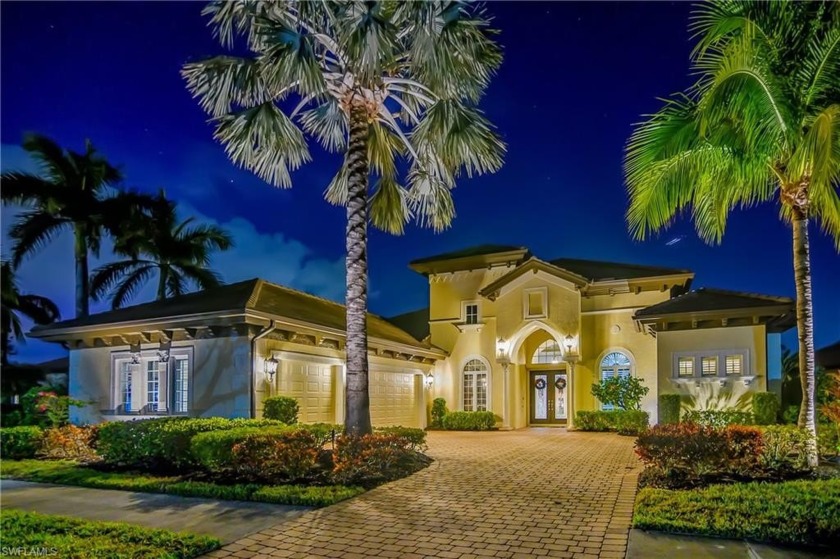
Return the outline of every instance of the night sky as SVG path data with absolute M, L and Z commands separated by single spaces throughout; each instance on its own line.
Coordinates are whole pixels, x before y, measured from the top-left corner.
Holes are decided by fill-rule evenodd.
M 409 260 L 476 244 L 493 243 L 528 246 L 540 258 L 577 257 L 689 268 L 696 272 L 695 285 L 794 296 L 790 234 L 772 204 L 733 214 L 722 246 L 710 247 L 698 239 L 687 217 L 659 237 L 640 243 L 629 238 L 624 220 L 626 198 L 622 177 L 622 150 L 634 122 L 660 106 L 656 99 L 689 86 L 688 55 L 692 46 L 687 28 L 690 3 L 490 3 L 506 58 L 482 105 L 509 147 L 505 167 L 495 175 L 461 181 L 454 195 L 458 214 L 452 228 L 440 235 L 412 226 L 402 238 L 373 232 L 370 239 L 371 311 L 388 316 L 427 305 L 427 281 L 407 268 Z M 229 163 L 197 103 L 191 99 L 178 72 L 185 62 L 222 52 L 200 15 L 202 3 L 2 3 L 2 169 L 32 169 L 19 145 L 23 132 L 34 131 L 51 136 L 63 145 L 80 151 L 87 137 L 113 162 L 122 165 L 128 186 L 151 192 L 162 186 L 184 214 L 223 225 L 236 236 L 237 248 L 215 258 L 215 267 L 230 282 L 258 276 L 338 300 L 343 298 L 344 210 L 326 204 L 321 197 L 339 162 L 312 146 L 314 161 L 294 174 L 291 190 L 277 190 Z M 812 264 L 817 348 L 840 339 L 840 261 L 830 241 L 814 227 L 812 231 Z M 21 289 L 54 298 L 68 319 L 73 313 L 72 241 L 66 236 L 20 267 Z M 19 349 L 18 360 L 29 361 L 61 355 L 60 347 L 32 341 Z M 14 209 L 3 209 L 3 231 L 8 230 Z M 788 346 L 796 345 L 793 330 L 783 338 Z M 106 246 L 100 262 L 110 257 Z M 9 253 L 5 235 L 2 253 Z M 152 298 L 151 287 L 141 300 Z

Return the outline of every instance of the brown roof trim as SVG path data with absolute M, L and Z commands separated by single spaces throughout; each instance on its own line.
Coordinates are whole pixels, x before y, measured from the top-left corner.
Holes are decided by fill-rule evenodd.
M 529 250 L 525 247 L 521 247 L 494 245 L 482 245 L 476 247 L 416 260 L 409 263 L 409 268 L 421 274 L 429 276 L 433 274 L 486 268 L 495 265 L 518 264 L 529 256 Z

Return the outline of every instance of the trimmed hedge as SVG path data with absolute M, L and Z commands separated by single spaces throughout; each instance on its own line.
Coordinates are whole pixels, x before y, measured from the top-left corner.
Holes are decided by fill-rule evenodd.
M 398 426 L 383 427 L 375 428 L 373 432 L 396 436 L 404 439 L 410 448 L 417 451 L 424 451 L 427 447 L 426 442 L 427 434 L 425 430 L 418 428 L 414 428 Z
M 106 463 L 114 466 L 139 469 L 149 471 L 174 472 L 186 472 L 194 469 L 199 464 L 191 451 L 191 439 L 199 433 L 226 430 L 244 427 L 266 427 L 283 426 L 280 422 L 267 420 L 234 419 L 218 418 L 157 418 L 120 422 L 116 421 L 103 424 L 99 430 L 98 451 Z
M 34 458 L 39 450 L 43 436 L 43 432 L 41 428 L 36 426 L 20 426 L 16 427 L 8 427 L 0 429 L 0 456 L 4 459 L 25 459 Z
M 751 425 L 755 424 L 753 413 L 735 410 L 689 410 L 684 413 L 682 417 L 682 421 L 688 423 L 695 423 L 701 425 L 713 427 L 724 427 L 730 425 Z
M 752 483 L 717 485 L 691 490 L 641 489 L 637 496 L 633 522 L 634 528 L 707 536 L 754 540 L 782 544 L 799 544 L 840 546 L 840 479 L 825 480 L 804 480 L 779 483 Z
M 431 411 L 431 423 L 430 428 L 439 429 L 443 428 L 443 419 L 449 411 L 446 405 L 446 400 L 443 398 L 435 398 L 433 401 Z
M 167 530 L 146 528 L 122 523 L 93 521 L 14 510 L 4 508 L 0 513 L 0 523 L 2 527 L 4 550 L 24 549 L 24 556 L 33 550 L 44 550 L 57 557 L 72 557 L 76 559 L 122 558 L 153 559 L 188 559 L 202 555 L 220 547 L 220 541 L 213 537 L 174 532 Z
M 286 426 L 274 426 L 269 428 L 245 427 L 199 433 L 192 437 L 190 445 L 190 452 L 197 464 L 210 472 L 218 473 L 227 472 L 232 467 L 233 459 L 233 447 L 250 436 L 265 436 L 280 435 L 291 430 Z
M 469 412 L 463 411 L 454 411 L 446 414 L 443 418 L 443 428 L 447 430 L 473 430 L 478 431 L 495 429 L 496 420 L 493 412 L 487 411 L 473 411 Z
M 649 414 L 643 411 L 635 410 L 612 410 L 602 411 L 580 411 L 576 413 L 574 427 L 582 431 L 608 431 L 617 432 L 622 435 L 637 435 L 647 430 L 649 425 Z
M 299 404 L 295 398 L 284 396 L 267 397 L 264 401 L 263 419 L 275 420 L 290 425 L 298 423 Z
M 780 410 L 780 404 L 776 394 L 769 392 L 757 392 L 753 394 L 752 403 L 752 409 L 754 420 L 756 425 L 772 425 L 777 423 Z
M 679 423 L 680 419 L 681 401 L 681 394 L 661 394 L 658 399 L 659 408 L 658 411 L 659 424 L 674 424 Z

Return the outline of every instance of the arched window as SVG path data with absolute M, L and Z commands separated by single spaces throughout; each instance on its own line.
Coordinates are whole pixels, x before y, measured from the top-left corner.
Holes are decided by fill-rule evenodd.
M 540 344 L 534 353 L 531 360 L 532 364 L 558 364 L 562 359 L 562 351 L 560 345 L 555 340 L 551 339 Z
M 628 355 L 619 351 L 606 354 L 600 363 L 600 372 L 602 380 L 614 377 L 629 377 L 632 373 L 632 363 Z M 613 405 L 603 405 L 600 407 L 604 410 L 613 409 Z
M 480 359 L 471 359 L 465 365 L 463 371 L 463 411 L 487 411 L 488 389 L 488 369 L 486 364 Z

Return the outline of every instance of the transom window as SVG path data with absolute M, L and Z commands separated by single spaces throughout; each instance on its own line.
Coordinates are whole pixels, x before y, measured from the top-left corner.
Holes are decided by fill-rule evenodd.
M 532 357 L 532 364 L 559 364 L 563 357 L 561 347 L 555 340 L 551 339 L 544 342 L 538 346 Z
M 610 352 L 602 360 L 600 366 L 600 374 L 602 380 L 614 377 L 620 377 L 624 378 L 629 377 L 632 373 L 632 363 L 628 355 L 622 352 Z M 601 407 L 604 411 L 613 409 L 613 405 L 606 405 L 602 404 Z
M 465 364 L 463 371 L 463 411 L 487 411 L 488 377 L 488 369 L 485 363 L 479 359 L 472 359 Z
M 141 354 L 138 362 L 127 355 L 113 360 L 112 385 L 113 400 L 111 409 L 117 414 L 185 414 L 189 412 L 190 402 L 191 348 L 182 348 L 178 351 L 173 350 L 168 361 L 161 361 L 156 353 Z

